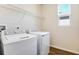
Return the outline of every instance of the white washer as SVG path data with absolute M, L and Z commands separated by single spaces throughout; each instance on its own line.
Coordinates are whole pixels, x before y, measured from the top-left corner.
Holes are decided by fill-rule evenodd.
M 33 32 L 30 34 L 34 34 L 37 35 L 38 39 L 37 37 L 38 40 L 37 41 L 37 54 L 40 55 L 48 55 L 50 46 L 50 33 L 48 32 Z
M 36 35 L 32 35 L 24 33 L 25 34 L 21 34 L 9 35 L 5 35 L 3 40 L 4 52 L 5 55 L 37 55 L 37 39 Z

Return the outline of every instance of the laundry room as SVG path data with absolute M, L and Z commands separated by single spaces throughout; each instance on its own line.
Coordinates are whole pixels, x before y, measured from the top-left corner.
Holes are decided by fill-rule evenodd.
M 78 37 L 79 33 L 79 25 L 78 27 L 79 23 L 78 24 L 79 20 L 79 16 L 77 15 L 79 15 L 78 11 L 79 13 L 79 4 L 0 4 L 0 55 L 78 55 L 79 53 L 79 46 L 78 48 L 79 42 L 79 35 Z

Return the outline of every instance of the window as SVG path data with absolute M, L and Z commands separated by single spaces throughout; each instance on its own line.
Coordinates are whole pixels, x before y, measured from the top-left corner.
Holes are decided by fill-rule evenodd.
M 70 24 L 70 18 L 71 10 L 71 6 L 68 4 L 59 4 L 58 7 L 58 24 L 61 26 L 69 26 Z

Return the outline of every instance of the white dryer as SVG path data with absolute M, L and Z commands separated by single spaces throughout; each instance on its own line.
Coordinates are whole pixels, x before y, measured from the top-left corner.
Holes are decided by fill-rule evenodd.
M 50 33 L 48 32 L 31 32 L 31 34 L 37 35 L 38 39 L 37 37 L 37 54 L 40 55 L 48 55 L 50 46 Z

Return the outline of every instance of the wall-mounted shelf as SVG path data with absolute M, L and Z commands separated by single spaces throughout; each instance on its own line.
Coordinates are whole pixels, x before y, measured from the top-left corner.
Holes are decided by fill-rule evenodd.
M 31 16 L 36 17 L 40 19 L 43 19 L 43 17 L 38 15 L 36 15 L 32 13 L 31 12 L 18 7 L 10 4 L 6 4 L 4 5 L 0 5 L 0 7 L 8 8 L 9 9 L 14 10 L 18 12 L 23 13 L 25 16 L 27 14 Z

